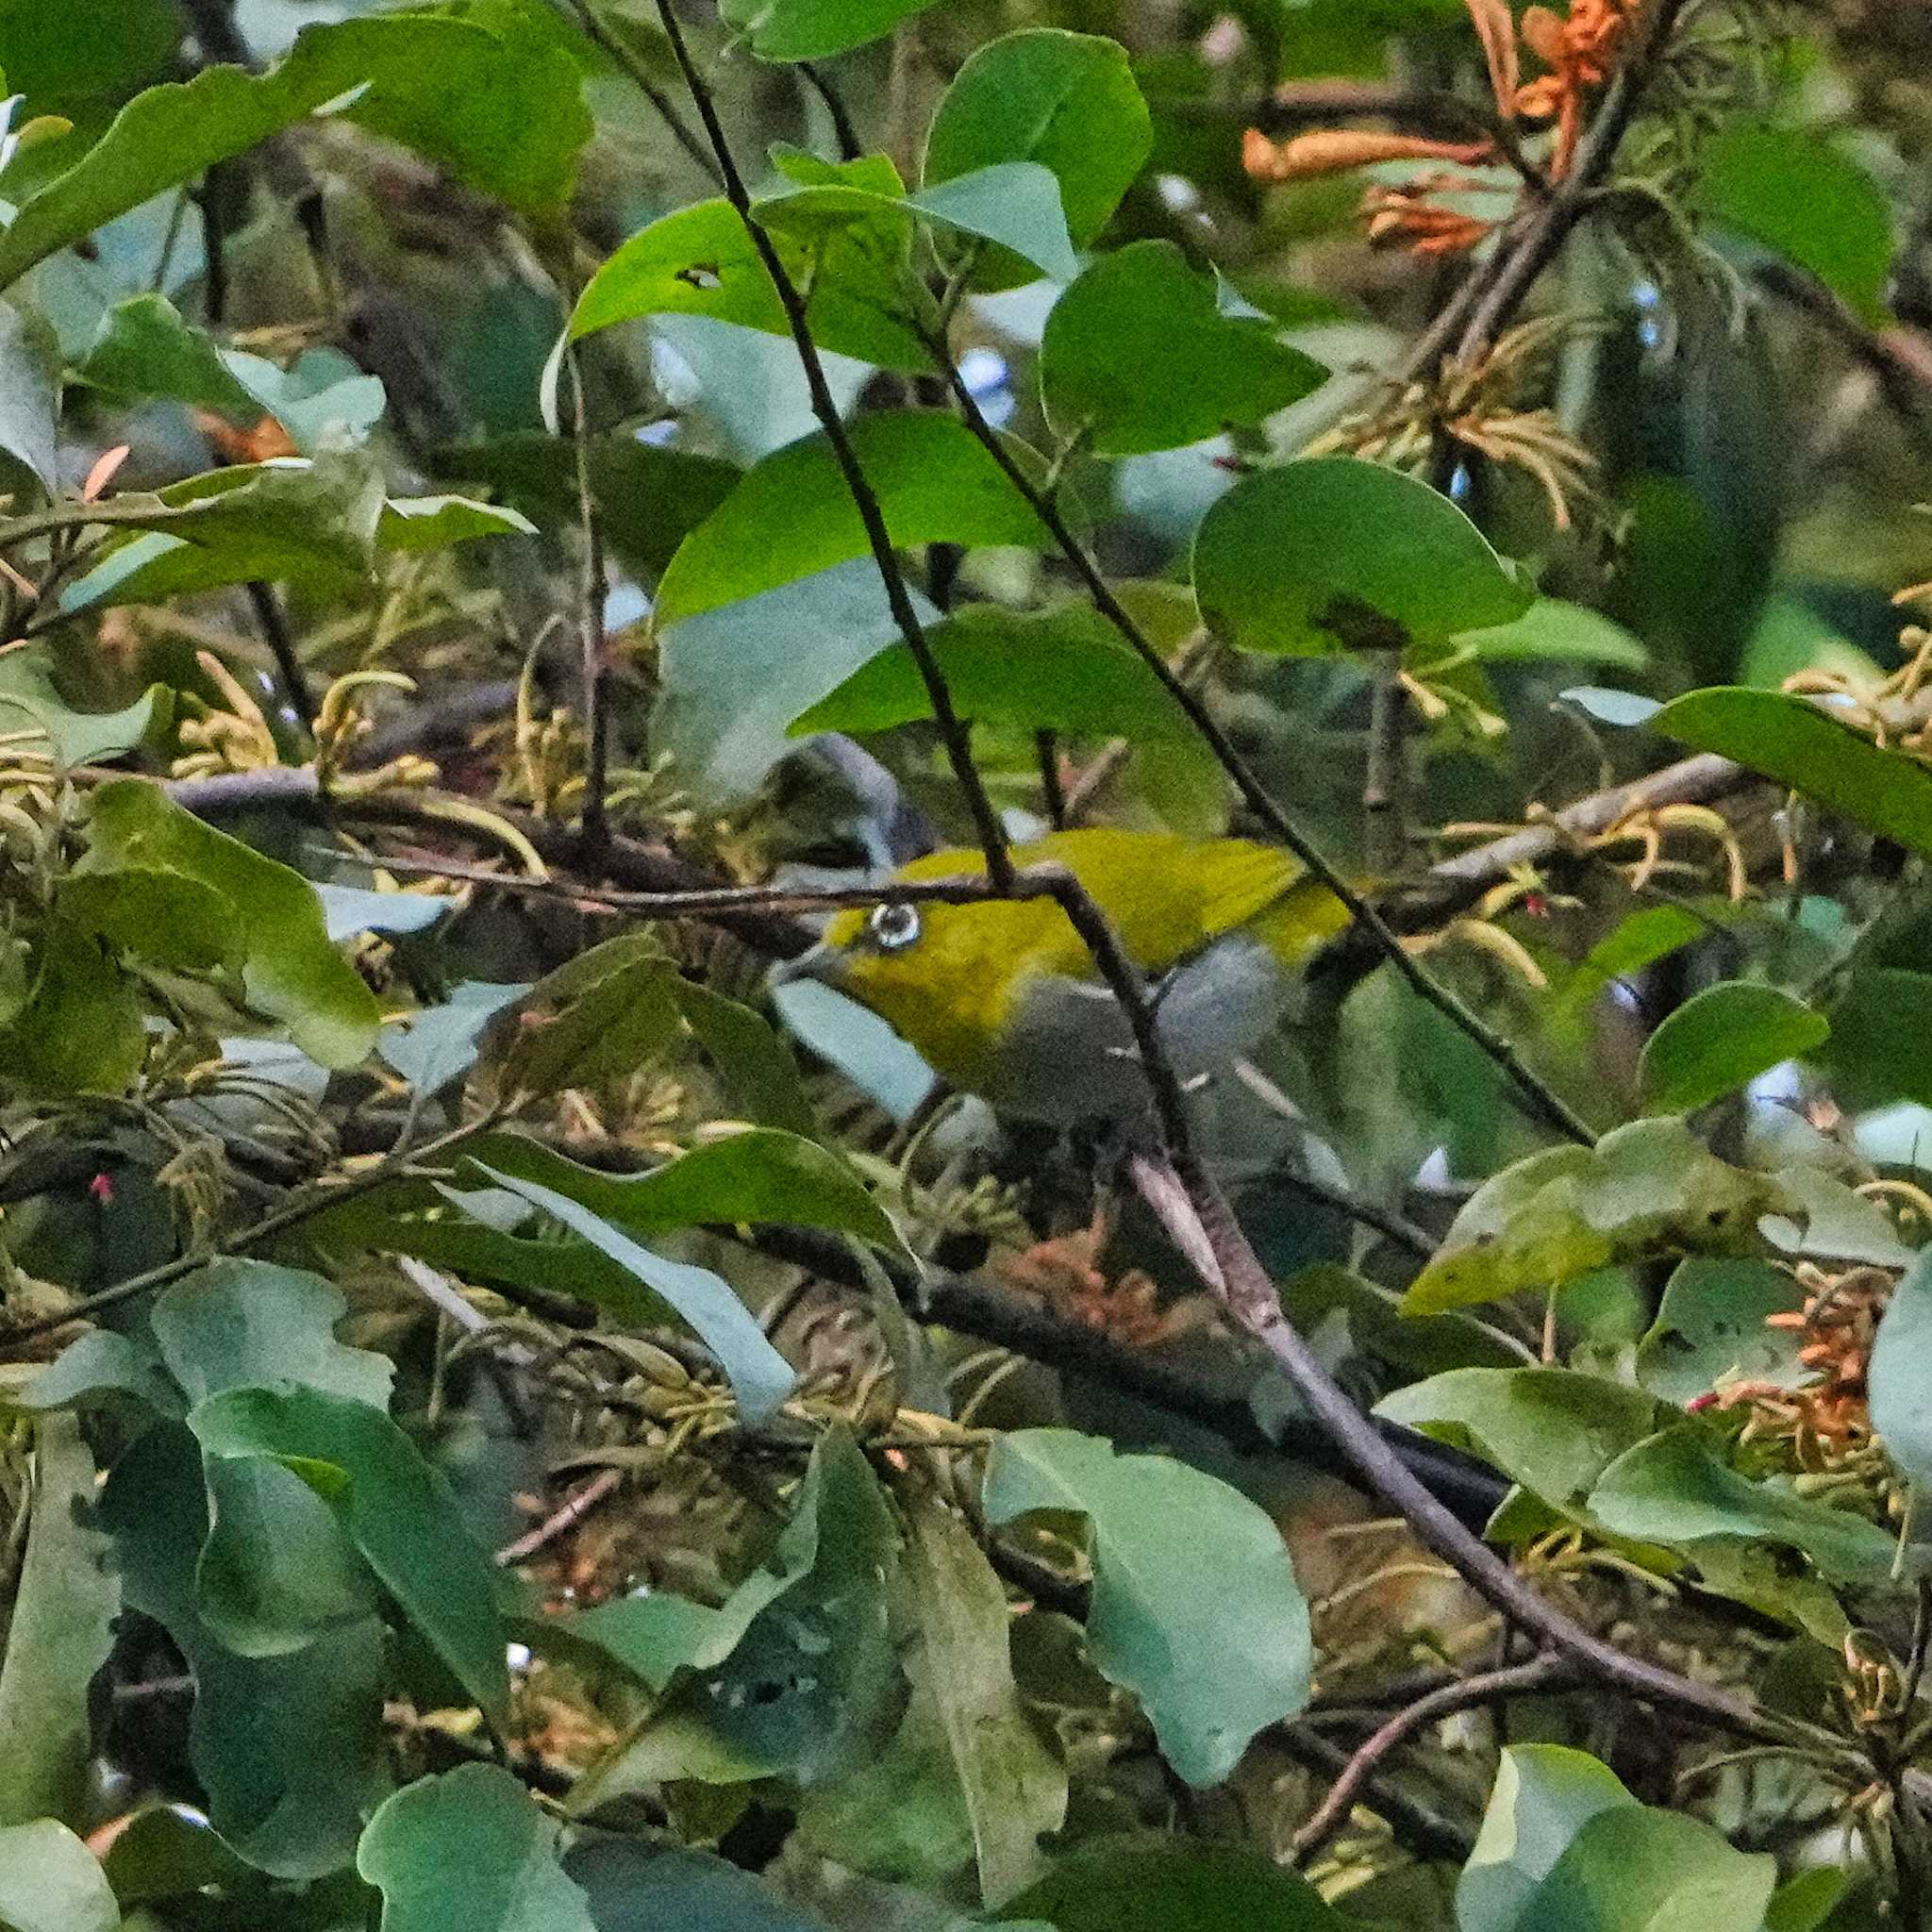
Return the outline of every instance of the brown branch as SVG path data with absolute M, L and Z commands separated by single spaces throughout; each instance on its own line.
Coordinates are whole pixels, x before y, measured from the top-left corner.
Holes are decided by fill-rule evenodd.
M 493 1560 L 501 1568 L 524 1562 L 581 1522 L 620 1487 L 623 1473 L 614 1467 L 603 1470 L 567 1499 L 565 1503 L 532 1529 L 495 1551 Z
M 1452 1682 L 1420 1698 L 1391 1717 L 1355 1750 L 1317 1811 L 1296 1831 L 1292 1842 L 1295 1864 L 1304 1864 L 1341 1825 L 1386 1757 L 1427 1724 L 1501 1698 L 1568 1687 L 1576 1681 L 1575 1666 L 1553 1655 Z
M 863 525 L 892 618 L 918 669 L 956 780 L 965 799 L 991 882 L 1005 891 L 1016 877 L 1001 823 L 972 756 L 968 727 L 958 713 L 912 600 L 877 498 L 867 478 L 830 390 L 809 325 L 806 298 L 791 276 L 768 231 L 757 217 L 708 87 L 691 54 L 672 0 L 658 0 L 658 13 L 719 167 L 724 191 L 779 298 L 805 377 L 812 408 Z
M 1373 1786 L 1371 1799 L 1398 1841 L 1423 1857 L 1461 1864 L 1474 1849 L 1474 1835 L 1454 1825 L 1393 1787 Z M 1283 1726 L 1269 1735 L 1285 1753 L 1307 1768 L 1332 1779 L 1347 1770 L 1347 1756 L 1337 1746 L 1304 1727 Z

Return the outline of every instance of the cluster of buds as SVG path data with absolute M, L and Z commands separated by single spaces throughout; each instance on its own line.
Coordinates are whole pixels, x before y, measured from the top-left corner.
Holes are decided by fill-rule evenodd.
M 1467 252 L 1485 239 L 1495 224 L 1474 213 L 1442 205 L 1445 196 L 1488 191 L 1491 183 L 1465 171 L 1507 159 L 1543 190 L 1568 174 L 1576 156 L 1588 96 L 1611 78 L 1639 12 L 1639 0 L 1570 0 L 1564 15 L 1546 6 L 1530 6 L 1518 25 L 1507 0 L 1465 0 L 1484 52 L 1494 105 L 1494 131 L 1479 139 L 1450 141 L 1395 132 L 1317 130 L 1279 143 L 1253 127 L 1244 135 L 1243 165 L 1252 177 L 1277 182 L 1336 174 L 1390 162 L 1434 162 L 1441 165 L 1405 183 L 1372 187 L 1363 208 L 1372 241 L 1405 245 L 1420 256 L 1443 256 Z M 1554 136 L 1545 169 L 1538 170 L 1516 150 L 1513 136 L 1521 124 L 1553 126 Z M 1544 70 L 1525 82 L 1522 73 L 1525 52 Z
M 1131 1268 L 1115 1279 L 1099 1265 L 1108 1230 L 1097 1221 L 1094 1225 L 1039 1242 L 1008 1262 L 1000 1271 L 1009 1285 L 1048 1304 L 1058 1314 L 1107 1334 L 1125 1345 L 1140 1348 L 1157 1347 L 1198 1325 L 1206 1317 L 1206 1305 L 1192 1297 L 1163 1308 L 1156 1283 L 1142 1271 Z

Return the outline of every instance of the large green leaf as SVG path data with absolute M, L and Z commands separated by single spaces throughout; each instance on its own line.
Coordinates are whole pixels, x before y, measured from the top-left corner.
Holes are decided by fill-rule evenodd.
M 1377 1405 L 1375 1413 L 1474 1450 L 1555 1508 L 1571 1512 L 1580 1507 L 1604 1472 L 1619 1456 L 1652 1435 L 1665 1417 L 1654 1397 L 1607 1379 L 1556 1368 L 1469 1369 L 1453 1370 L 1391 1393 Z
M 1774 987 L 1741 981 L 1729 981 L 1707 989 L 1672 1011 L 1644 1043 L 1640 1061 L 1640 1082 L 1648 1107 L 1657 1112 L 1686 1113 L 1724 1096 L 1783 1062 L 1811 1055 L 1829 1037 L 1830 1025 L 1824 1016 L 1797 997 Z
M 88 851 L 75 869 L 79 875 L 148 868 L 183 874 L 218 892 L 230 909 L 243 987 L 251 1004 L 288 1025 L 296 1044 L 324 1066 L 347 1067 L 361 1061 L 374 1042 L 380 1015 L 374 997 L 356 971 L 328 941 L 321 904 L 312 886 L 291 869 L 206 824 L 171 801 L 159 786 L 140 779 L 115 779 L 93 792 Z
M 1664 707 L 1651 722 L 1656 730 L 1697 750 L 1716 752 L 1808 796 L 1919 854 L 1932 856 L 1932 769 L 1904 753 L 1887 750 L 1809 700 L 1776 691 L 1722 687 L 1690 692 Z
M 1591 1514 L 1611 1533 L 1648 1542 L 1678 1546 L 1711 1538 L 1737 1538 L 1783 1544 L 1807 1556 L 1827 1577 L 1873 1585 L 1890 1579 L 1897 1544 L 1893 1534 L 1850 1511 L 1801 1496 L 1774 1481 L 1755 1482 L 1727 1466 L 1717 1456 L 1712 1432 L 1700 1423 L 1686 1421 L 1628 1450 L 1606 1470 L 1588 1498 Z
M 1778 1877 L 1775 1858 L 1737 1852 L 1710 1824 L 1684 1814 L 1643 1807 L 1613 1805 L 1585 1822 L 1552 1869 L 1524 1901 L 1513 1932 L 1661 1932 L 1661 1928 L 1696 1928 L 1696 1932 L 1759 1932 Z
M 1007 1910 L 1016 1919 L 1043 1922 L 1057 1932 L 1341 1932 L 1357 1922 L 1341 1916 L 1307 1881 L 1244 1844 L 1152 1835 L 1092 1839 L 1076 1846 L 1042 1879 L 1009 1902 Z
M 1258 317 L 1224 315 L 1213 276 L 1195 273 L 1174 242 L 1148 240 L 1099 257 L 1056 303 L 1047 319 L 1038 361 L 1047 417 L 1062 439 L 1080 436 L 1096 455 L 1109 457 L 1173 448 L 1205 440 L 1232 425 L 1255 425 L 1317 389 L 1329 372 L 1280 340 L 1273 325 Z
M 1481 662 L 1565 661 L 1602 664 L 1640 673 L 1649 667 L 1650 654 L 1643 642 L 1622 625 L 1588 607 L 1551 597 L 1538 597 L 1521 618 L 1500 626 L 1471 631 L 1455 638 L 1452 648 L 1457 655 L 1466 654 Z
M 371 131 L 408 143 L 482 192 L 529 214 L 558 207 L 571 192 L 576 152 L 591 131 L 576 69 L 566 56 L 536 50 L 514 28 L 514 13 L 492 8 L 490 15 L 508 36 L 469 19 L 425 13 L 346 22 L 308 28 L 284 61 L 261 77 L 229 67 L 210 67 L 190 81 L 152 87 L 130 101 L 98 142 L 69 170 L 28 197 L 0 242 L 0 287 L 11 282 L 34 263 L 164 191 L 246 149 L 327 104 L 356 94 L 341 111 Z
M 935 113 L 924 159 L 923 182 L 926 190 L 999 162 L 1032 161 L 1047 167 L 1058 180 L 1068 231 L 1076 249 L 1091 245 L 1138 175 L 1151 148 L 1151 121 L 1124 48 L 1111 40 L 1047 27 L 1015 32 L 980 47 L 962 63 Z M 1033 279 L 1033 268 L 1008 251 L 993 248 L 980 258 L 974 279 L 981 288 L 1000 288 Z
M 1590 1755 L 1556 1744 L 1506 1745 L 1477 1840 L 1457 1883 L 1456 1914 L 1458 1932 L 1515 1932 L 1529 1898 L 1591 1818 L 1615 1807 L 1636 1807 L 1638 1803 L 1609 1769 Z
M 89 1686 L 109 1654 L 120 1600 L 119 1578 L 110 1568 L 107 1540 L 92 1524 L 96 1469 L 79 1423 L 72 1414 L 50 1413 L 37 1423 L 28 1530 L 0 1663 L 0 1734 L 8 1742 L 0 1757 L 0 1827 L 53 1816 L 81 1822 L 87 1809 L 93 1756 Z M 12 1922 L 5 1907 L 5 1878 L 0 1876 L 0 1921 Z
M 727 1282 L 709 1269 L 670 1259 L 641 1245 L 568 1193 L 483 1165 L 483 1172 L 493 1181 L 551 1216 L 669 1303 L 720 1360 L 747 1424 L 757 1427 L 774 1414 L 795 1387 L 796 1375 Z
M 602 1932 L 625 1932 L 625 1928 L 688 1927 L 704 1932 L 827 1932 L 826 1921 L 785 1899 L 774 1882 L 708 1851 L 662 1848 L 632 1836 L 608 1835 L 580 1840 L 564 1857 L 565 1870 L 589 1895 L 593 1921 Z M 973 1932 L 962 1918 L 931 1932 Z M 1773 1932 L 1809 1932 L 1805 1927 L 1775 1927 Z
M 1895 1465 L 1917 1487 L 1932 1486 L 1932 1250 L 1917 1258 L 1897 1285 L 1880 1321 L 1868 1369 L 1871 1422 Z
M 1755 1251 L 1757 1217 L 1786 1205 L 1786 1196 L 1774 1180 L 1721 1162 L 1692 1136 L 1680 1118 L 1633 1122 L 1604 1136 L 1594 1148 L 1553 1148 L 1518 1161 L 1485 1183 L 1459 1211 L 1441 1247 L 1407 1291 L 1403 1306 L 1408 1313 L 1435 1313 L 1529 1290 L 1547 1290 L 1610 1264 L 1684 1253 L 1734 1254 Z
M 1667 1283 L 1654 1324 L 1639 1346 L 1636 1368 L 1641 1385 L 1657 1397 L 1679 1407 L 1730 1380 L 1770 1381 L 1794 1388 L 1811 1376 L 1797 1359 L 1803 1338 L 1789 1328 L 1767 1326 L 1768 1317 L 1795 1310 L 1803 1297 L 1789 1273 L 1763 1260 L 1692 1257 L 1678 1264 Z
M 141 1008 L 125 976 L 92 935 L 61 916 L 51 921 L 42 936 L 25 1000 L 0 1033 L 0 1074 L 30 1091 L 59 1092 L 124 1092 L 141 1070 L 146 1057 L 147 1038 Z
M 959 715 L 974 722 L 1099 739 L 1120 737 L 1136 748 L 1156 747 L 1178 761 L 1196 787 L 1212 781 L 1213 759 L 1185 714 L 1154 674 L 1089 605 L 1075 604 L 1039 613 L 1018 613 L 988 603 L 969 607 L 930 632 L 928 638 Z M 908 649 L 901 643 L 888 646 L 791 723 L 792 736 L 828 729 L 859 735 L 931 717 L 930 695 Z
M 781 299 L 738 213 L 722 198 L 677 209 L 629 238 L 592 276 L 573 310 L 568 332 L 575 339 L 622 322 L 660 314 L 700 315 L 788 338 L 791 330 Z M 866 243 L 877 239 L 870 228 L 818 235 L 775 235 L 773 242 L 790 279 L 808 291 L 808 317 L 818 347 L 891 369 L 919 371 L 930 368 L 930 352 L 907 321 L 918 306 L 908 264 L 894 251 L 882 259 Z
M 492 1764 L 466 1764 L 439 1776 L 423 1778 L 391 1795 L 371 1820 L 356 1852 L 358 1872 L 382 1892 L 381 1932 L 595 1932 L 585 1893 L 564 1872 L 558 1854 L 559 1827 L 509 1772 Z
M 1932 974 L 1902 966 L 1857 964 L 1829 1013 L 1831 1035 L 1818 1056 L 1829 1073 L 1854 1089 L 1859 1098 L 1875 1101 L 1907 1100 L 1932 1107 Z
M 661 628 L 870 554 L 864 525 L 828 441 L 821 432 L 782 448 L 754 466 L 713 514 L 685 540 L 660 581 L 656 615 Z M 959 422 L 931 412 L 882 411 L 861 417 L 849 433 L 853 449 L 895 547 L 949 541 L 966 546 L 1051 548 L 1054 540 L 988 452 Z M 1037 461 L 1022 445 L 1013 445 L 1021 462 Z
M 1229 1775 L 1257 1731 L 1299 1710 L 1307 1696 L 1311 1656 L 1307 1611 L 1277 1531 L 1266 1513 L 1228 1486 L 1179 1461 L 1142 1456 L 1118 1457 L 1107 1441 L 1063 1429 L 1025 1429 L 1002 1437 L 988 1461 L 982 1498 L 988 1520 L 999 1524 L 1036 1509 L 1078 1513 L 1090 1520 L 1094 1583 L 1087 1628 L 1094 1661 L 1107 1677 L 1139 1695 L 1170 1763 L 1190 1784 L 1210 1785 Z M 1215 1578 L 1211 1594 L 1197 1587 L 1203 1574 Z
M 903 1243 L 890 1218 L 841 1156 L 813 1141 L 778 1129 L 753 1128 L 707 1141 L 644 1174 L 619 1176 L 582 1166 L 540 1142 L 520 1136 L 491 1135 L 473 1142 L 468 1153 L 482 1165 L 567 1194 L 585 1208 L 631 1232 L 662 1233 L 688 1227 L 790 1223 L 849 1234 L 903 1255 Z
M 1885 194 L 1863 167 L 1841 149 L 1803 129 L 1736 121 L 1717 133 L 1701 153 L 1696 201 L 1701 212 L 1811 273 L 1870 325 L 1882 322 L 1894 249 L 1891 215 Z
M 721 0 L 720 14 L 724 21 L 745 36 L 759 58 L 778 62 L 822 59 L 884 37 L 902 22 L 924 10 L 933 0 Z
M 213 1394 L 192 1409 L 187 1423 L 210 1458 L 270 1458 L 297 1474 L 336 1511 L 352 1541 L 404 1612 L 494 1725 L 507 1722 L 508 1684 L 503 1633 L 493 1605 L 493 1569 L 467 1528 L 444 1482 L 389 1417 L 361 1402 L 311 1388 L 242 1388 Z
M 1062 1826 L 1068 1805 L 1067 1770 L 1037 1734 L 1014 1683 L 1008 1639 L 1009 1614 L 1004 1587 L 964 1523 L 936 1499 L 924 1499 L 912 1509 L 906 1574 L 924 1645 L 925 1680 L 933 1695 L 972 1826 L 982 1897 L 995 1910 L 1039 1874 L 1044 1859 L 1039 1838 Z
M 1244 650 L 1304 656 L 1442 643 L 1456 635 L 1510 625 L 1534 603 L 1533 587 L 1507 567 L 1467 516 L 1442 495 L 1411 476 L 1354 458 L 1307 459 L 1257 472 L 1211 507 L 1198 530 L 1193 552 L 1193 584 L 1203 620 L 1226 641 Z
M 172 718 L 172 693 L 165 685 L 155 684 L 125 709 L 108 713 L 79 712 L 70 708 L 57 690 L 49 662 L 40 649 L 13 650 L 0 657 L 0 734 L 29 732 L 45 737 L 47 748 L 60 766 L 97 763 L 125 754 L 166 726 Z
M 351 1856 L 364 1820 L 391 1787 L 381 1707 L 389 1671 L 383 1627 L 375 1618 L 321 1638 L 294 1655 L 259 1659 L 238 1656 L 213 1638 L 199 1611 L 196 1571 L 209 1526 L 202 1454 L 186 1426 L 166 1422 L 149 1429 L 111 1471 L 102 1500 L 103 1523 L 114 1539 L 126 1603 L 164 1625 L 186 1659 L 197 1684 L 189 1751 L 214 1827 L 252 1865 L 281 1877 L 307 1881 L 340 1869 Z
M 122 1922 L 119 1906 L 98 1861 L 83 1841 L 62 1824 L 44 1819 L 0 1829 L 0 1923 L 11 1932 L 116 1932 Z
M 60 374 L 59 347 L 50 328 L 41 318 L 25 312 L 12 303 L 0 301 L 0 453 L 25 467 L 50 497 L 58 490 L 58 457 Z

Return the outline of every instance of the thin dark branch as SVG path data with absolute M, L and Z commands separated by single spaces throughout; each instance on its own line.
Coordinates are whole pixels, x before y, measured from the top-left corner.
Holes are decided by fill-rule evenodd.
M 1413 991 L 1437 1009 L 1503 1070 L 1530 1108 L 1546 1123 L 1583 1145 L 1594 1144 L 1594 1131 L 1524 1060 L 1510 1042 L 1414 958 L 1374 905 L 1342 874 L 1263 785 L 1203 700 L 1173 668 L 1126 610 L 1051 497 L 1035 486 L 985 416 L 958 371 L 942 338 L 928 335 L 927 347 L 949 386 L 966 425 L 1034 510 L 1080 580 L 1094 607 L 1154 674 L 1215 756 L 1247 807 L 1347 908 L 1357 924 Z
M 606 659 L 605 608 L 607 590 L 603 534 L 591 483 L 591 438 L 588 399 L 577 347 L 566 351 L 573 392 L 573 450 L 584 555 L 579 604 L 579 625 L 586 746 L 585 791 L 579 824 L 587 856 L 593 863 L 609 840 L 607 802 L 608 761 L 608 669 Z
M 586 0 L 558 0 L 584 32 L 648 102 L 684 153 L 714 185 L 723 183 L 718 162 L 630 48 L 610 31 Z
M 798 70 L 822 101 L 830 118 L 841 159 L 852 160 L 860 158 L 864 150 L 847 107 L 840 92 L 814 61 L 800 61 Z
M 305 730 L 313 728 L 316 707 L 283 609 L 271 584 L 251 580 L 244 589 L 276 668 L 287 702 Z
M 1049 824 L 1056 830 L 1065 829 L 1069 822 L 1067 794 L 1061 769 L 1058 735 L 1051 729 L 1042 729 L 1035 733 L 1035 749 L 1041 778 L 1043 811 Z
M 1376 1810 L 1387 1822 L 1397 1840 L 1422 1857 L 1461 1864 L 1474 1850 L 1474 1837 L 1394 1788 L 1372 1783 L 1370 1797 Z M 1288 1726 L 1271 1734 L 1283 1751 L 1306 1767 L 1330 1778 L 1339 1776 L 1347 1769 L 1348 1756 L 1339 1747 L 1304 1727 Z
M 1295 1834 L 1292 1843 L 1296 1864 L 1305 1863 L 1341 1824 L 1385 1758 L 1425 1724 L 1500 1698 L 1553 1690 L 1576 1682 L 1576 1667 L 1558 1656 L 1545 1656 L 1526 1663 L 1474 1675 L 1444 1686 L 1418 1699 L 1391 1716 L 1355 1750 L 1320 1807 Z
M 716 159 L 725 192 L 779 297 L 807 382 L 811 407 L 860 517 L 893 619 L 920 673 L 955 777 L 966 801 L 991 883 L 1005 891 L 1012 885 L 1015 875 L 1001 823 L 972 757 L 968 727 L 959 716 L 915 608 L 878 501 L 867 478 L 832 394 L 809 326 L 806 300 L 755 211 L 708 85 L 691 56 L 672 0 L 658 0 L 658 15 Z
M 1370 866 L 1381 874 L 1398 874 L 1407 857 L 1407 834 L 1405 773 L 1407 707 L 1399 652 L 1378 652 L 1373 670 L 1366 772 L 1362 800 L 1365 824 L 1364 847 Z

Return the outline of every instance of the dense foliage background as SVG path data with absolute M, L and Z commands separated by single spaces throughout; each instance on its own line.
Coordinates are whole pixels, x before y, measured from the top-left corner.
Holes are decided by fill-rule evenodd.
M 1932 1908 L 1932 1259 L 1931 590 L 1932 8 L 1924 0 L 721 0 L 0 1 L 0 1926 L 495 1932 L 1239 1928 L 1789 1932 L 1922 1923 Z M 1032 836 L 1080 823 L 1289 846 L 1354 914 L 1266 1050 L 1191 1095 L 1155 1050 L 1140 1127 L 1055 1134 L 953 1092 L 863 1008 L 768 971 L 923 852 L 978 846 L 979 891 L 1056 895 L 1151 1046 L 1146 993 L 1092 900 L 1024 861 Z

